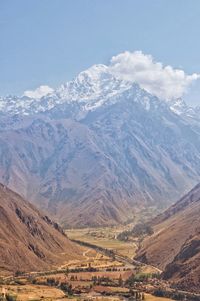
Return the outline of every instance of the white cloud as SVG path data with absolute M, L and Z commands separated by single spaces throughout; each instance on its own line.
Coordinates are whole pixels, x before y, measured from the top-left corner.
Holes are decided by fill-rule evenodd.
M 48 94 L 53 92 L 54 90 L 50 87 L 46 85 L 41 85 L 41 86 L 34 90 L 29 90 L 25 91 L 23 95 L 28 97 L 33 98 L 39 99 Z
M 138 83 L 142 88 L 146 90 L 150 93 L 164 99 L 169 100 L 180 97 L 186 92 L 188 87 L 196 80 L 200 77 L 200 75 L 195 73 L 191 75 L 187 75 L 183 70 L 179 69 L 175 69 L 170 66 L 163 66 L 163 64 L 159 62 L 155 62 L 152 56 L 143 54 L 141 51 L 130 52 L 126 51 L 126 52 L 120 54 L 112 57 L 109 68 L 112 73 L 117 77 L 130 81 Z

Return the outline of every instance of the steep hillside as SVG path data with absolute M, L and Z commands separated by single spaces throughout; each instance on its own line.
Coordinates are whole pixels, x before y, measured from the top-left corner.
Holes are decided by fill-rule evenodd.
M 47 210 L 65 226 L 94 226 L 121 223 L 133 217 L 139 211 L 149 207 L 164 208 L 177 199 L 180 194 L 190 189 L 199 181 L 200 173 L 200 127 L 199 123 L 192 124 L 181 115 L 173 112 L 177 110 L 176 103 L 169 104 L 148 93 L 135 84 L 117 79 L 112 75 L 104 65 L 97 65 L 79 74 L 74 80 L 63 85 L 57 90 L 38 100 L 24 97 L 18 99 L 9 97 L 1 101 L 0 140 L 0 181 L 43 209 Z
M 31 205 L 25 201 L 17 194 L 0 184 L 0 274 L 2 274 L 19 271 L 26 271 L 45 270 L 56 266 L 71 259 L 81 258 L 81 252 L 78 247 L 70 242 L 60 227 L 55 223 L 50 220 L 47 216 L 43 215 Z
M 193 290 L 200 293 L 199 282 L 200 284 L 200 183 L 186 195 L 162 214 L 153 220 L 152 224 L 154 228 L 154 234 L 143 241 L 143 245 L 138 254 L 137 258 L 147 263 L 150 263 L 164 270 L 163 277 L 172 281 L 181 289 Z

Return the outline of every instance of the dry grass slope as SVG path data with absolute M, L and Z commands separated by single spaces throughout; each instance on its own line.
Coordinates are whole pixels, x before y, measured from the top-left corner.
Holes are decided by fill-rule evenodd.
M 10 273 L 18 271 L 31 271 L 48 269 L 67 261 L 67 260 L 79 258 L 80 259 L 82 253 L 79 249 L 79 247 L 71 243 L 60 227 L 46 216 L 41 214 L 36 208 L 24 200 L 17 194 L 6 188 L 0 184 L 0 274 Z
M 152 221 L 153 226 L 154 224 L 154 234 L 150 237 L 144 240 L 142 247 L 138 253 L 137 258 L 147 263 L 150 263 L 164 270 L 164 278 L 172 281 L 181 289 L 192 290 L 199 293 L 200 291 L 200 210 L 200 183 L 186 195 L 162 214 Z

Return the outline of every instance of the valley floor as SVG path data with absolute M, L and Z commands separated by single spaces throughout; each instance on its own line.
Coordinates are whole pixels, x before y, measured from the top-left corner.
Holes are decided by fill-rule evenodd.
M 1 278 L 0 292 L 5 293 L 13 298 L 8 300 L 26 301 L 30 300 L 39 301 L 57 301 L 73 299 L 74 300 L 116 301 L 120 300 L 151 301 L 169 301 L 174 292 L 169 290 L 169 284 L 159 279 L 160 270 L 133 260 L 137 247 L 137 241 L 122 242 L 116 239 L 118 233 L 124 229 L 116 228 L 80 229 L 82 230 L 67 230 L 68 237 L 78 242 L 82 249 L 82 260 L 75 260 L 67 261 L 53 270 L 42 272 L 23 273 L 13 276 Z M 170 291 L 170 298 L 164 298 L 153 294 L 161 289 Z M 184 299 L 187 295 L 183 294 Z

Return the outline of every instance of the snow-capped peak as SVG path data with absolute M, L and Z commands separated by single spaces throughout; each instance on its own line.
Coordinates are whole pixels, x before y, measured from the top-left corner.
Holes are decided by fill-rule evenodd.
M 79 74 L 74 80 L 70 81 L 63 85 L 58 89 L 57 88 L 56 93 L 60 98 L 66 100 L 83 102 L 94 101 L 98 98 L 104 98 L 104 100 L 109 97 L 123 91 L 127 89 L 131 86 L 131 83 L 115 78 L 110 72 L 108 67 L 104 65 L 100 64 L 99 65 L 95 65 L 84 71 Z M 92 105 L 91 103 L 88 105 Z
M 170 108 L 175 114 L 180 115 L 187 117 L 194 117 L 196 118 L 198 114 L 197 115 L 198 108 L 195 108 L 187 105 L 185 101 L 181 98 L 179 98 L 177 99 L 172 100 L 169 102 L 169 106 Z
M 22 97 L 7 97 L 3 99 L 0 99 L 0 111 L 12 114 L 16 114 L 20 113 L 25 114 L 29 114 L 47 111 L 60 104 L 76 102 L 80 103 L 86 110 L 90 110 L 102 105 L 104 103 L 111 97 L 120 94 L 124 91 L 128 90 L 133 84 L 124 80 L 117 79 L 110 73 L 109 69 L 106 65 L 100 64 L 98 65 L 94 65 L 88 69 L 82 72 L 80 72 L 76 78 L 60 86 L 58 89 L 54 90 L 47 86 L 41 86 L 35 90 L 25 91 Z
M 100 64 L 98 65 L 94 65 L 88 69 L 82 72 L 80 72 L 76 78 L 60 86 L 58 89 L 54 90 L 47 86 L 41 86 L 33 91 L 25 91 L 23 97 L 12 97 L 0 98 L 0 112 L 12 114 L 16 114 L 31 115 L 36 113 L 48 111 L 59 105 L 78 104 L 82 113 L 90 110 L 94 110 L 98 107 L 115 103 L 124 99 L 130 99 L 143 105 L 146 110 L 149 110 L 155 97 L 142 89 L 138 85 L 128 81 L 117 78 L 111 73 L 110 68 L 105 65 Z M 177 99 L 172 101 L 167 102 L 172 111 L 179 115 L 183 113 L 192 114 L 191 109 L 184 103 L 182 99 Z M 156 101 L 163 101 L 156 98 Z
M 99 80 L 104 74 L 108 74 L 109 73 L 109 69 L 108 66 L 101 64 L 97 64 L 92 66 L 91 67 L 84 71 L 80 72 L 76 79 L 79 79 L 81 82 L 81 79 L 84 80 L 86 76 L 92 80 Z
M 171 110 L 175 113 L 179 115 L 183 113 L 183 112 L 187 106 L 185 102 L 184 103 L 183 99 L 179 98 L 172 100 L 168 102 Z

